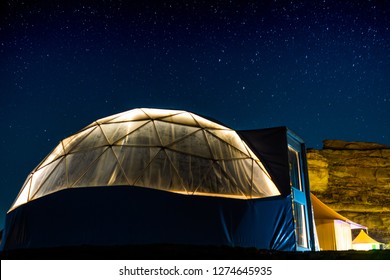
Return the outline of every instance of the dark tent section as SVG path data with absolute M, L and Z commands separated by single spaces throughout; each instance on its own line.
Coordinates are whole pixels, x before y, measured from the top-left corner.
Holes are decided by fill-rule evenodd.
M 239 135 L 247 144 L 258 157 L 262 159 L 263 164 L 269 173 L 274 183 L 275 183 L 282 195 L 287 195 L 291 194 L 290 180 L 288 160 L 288 152 L 287 131 L 287 127 L 276 127 L 274 128 L 252 130 L 244 130 L 236 131 Z
M 93 187 L 62 190 L 22 205 L 8 213 L 3 238 L 3 250 L 28 249 L 58 247 L 70 247 L 83 245 L 100 246 L 167 244 L 182 244 L 242 247 L 252 247 L 284 251 L 294 251 L 295 245 L 294 225 L 290 195 L 248 200 L 201 196 L 191 196 L 144 188 L 134 187 L 112 186 L 110 187 Z
M 314 250 L 316 246 L 315 243 L 314 220 L 312 209 L 310 194 L 310 188 L 306 155 L 306 148 L 303 140 L 298 136 L 286 127 L 276 127 L 271 128 L 252 130 L 246 130 L 236 131 L 239 135 L 260 159 L 267 170 L 282 196 L 288 196 L 292 195 L 292 201 L 295 208 L 296 229 L 301 232 L 297 234 L 297 246 L 299 247 L 299 236 L 302 236 L 306 241 L 301 238 L 301 250 Z M 305 213 L 298 214 L 298 208 L 302 208 Z M 299 226 L 303 219 L 306 225 Z

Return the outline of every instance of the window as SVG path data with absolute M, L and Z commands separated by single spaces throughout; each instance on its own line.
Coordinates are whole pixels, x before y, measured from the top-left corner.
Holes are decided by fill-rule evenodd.
M 296 228 L 295 228 L 297 240 L 297 245 L 301 247 L 308 248 L 308 242 L 306 226 L 306 218 L 305 209 L 304 205 L 297 202 L 294 202 L 294 210 L 293 208 L 294 214 L 295 224 Z
M 295 150 L 289 146 L 289 164 L 290 182 L 290 186 L 302 191 L 301 176 L 301 170 L 299 157 L 299 153 Z

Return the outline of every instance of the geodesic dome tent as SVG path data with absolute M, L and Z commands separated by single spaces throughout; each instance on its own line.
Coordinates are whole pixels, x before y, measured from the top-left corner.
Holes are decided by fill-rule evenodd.
M 8 212 L 1 246 L 6 250 L 25 248 L 57 247 L 87 245 L 162 244 L 223 245 L 292 251 L 296 247 L 295 229 L 289 181 L 276 184 L 260 158 L 235 131 L 223 125 L 186 111 L 151 109 L 135 109 L 95 121 L 75 134 L 61 141 L 47 157 L 29 174 L 13 205 Z M 288 177 L 287 140 L 283 140 L 276 149 L 279 154 L 277 173 Z M 250 142 L 259 142 L 257 135 L 247 131 L 246 138 L 250 135 L 255 136 Z M 270 144 L 287 132 L 278 130 L 278 136 L 271 139 Z M 273 159 L 267 148 L 263 155 Z
M 271 196 L 280 194 L 261 162 L 240 138 L 235 131 L 189 112 L 170 110 L 146 109 L 136 109 L 98 120 L 71 136 L 61 141 L 58 145 L 29 175 L 11 210 L 24 203 L 63 189 L 96 186 L 138 186 L 187 194 L 204 194 L 218 196 L 222 195 L 250 198 Z

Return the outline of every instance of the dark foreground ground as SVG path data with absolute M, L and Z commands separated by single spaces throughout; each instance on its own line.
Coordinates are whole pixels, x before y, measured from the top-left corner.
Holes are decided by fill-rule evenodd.
M 253 248 L 211 247 L 191 246 L 176 246 L 161 245 L 157 246 L 132 246 L 110 247 L 82 247 L 60 248 L 20 250 L 0 252 L 0 259 L 33 259 L 44 260 L 48 259 L 61 260 L 85 259 L 92 260 L 114 260 L 129 259 L 148 260 L 159 259 L 174 260 L 178 259 L 191 260 L 210 260 L 233 259 L 258 259 L 281 260 L 297 259 L 310 260 L 390 260 L 390 250 L 358 251 L 332 251 L 310 252 L 284 252 L 278 251 L 260 250 Z

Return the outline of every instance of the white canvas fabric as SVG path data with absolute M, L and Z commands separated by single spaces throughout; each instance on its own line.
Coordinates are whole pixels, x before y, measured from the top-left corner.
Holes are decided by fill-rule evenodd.
M 261 162 L 234 130 L 186 111 L 154 109 L 135 109 L 97 120 L 75 134 L 61 141 L 54 149 L 28 176 L 10 211 L 24 203 L 63 189 L 84 187 L 137 186 L 192 195 L 226 196 L 246 199 L 279 195 L 280 193 Z

